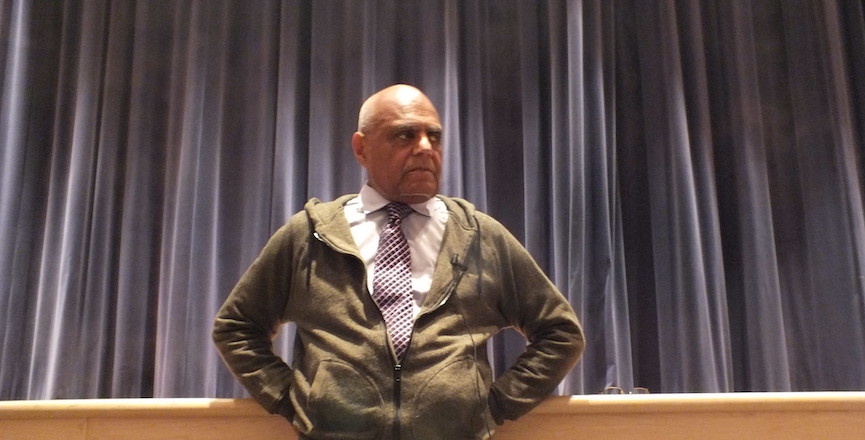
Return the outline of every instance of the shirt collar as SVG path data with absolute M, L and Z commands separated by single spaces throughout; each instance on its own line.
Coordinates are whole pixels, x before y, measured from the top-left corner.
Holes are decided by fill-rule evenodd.
M 367 214 L 378 211 L 391 202 L 366 183 L 361 189 L 358 197 L 360 202 L 360 206 L 363 212 Z M 414 211 L 425 216 L 430 217 L 435 201 L 434 197 L 426 201 L 418 204 L 410 204 Z

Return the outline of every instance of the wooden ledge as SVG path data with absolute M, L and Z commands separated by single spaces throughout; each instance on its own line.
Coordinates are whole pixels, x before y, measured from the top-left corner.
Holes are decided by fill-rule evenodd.
M 71 400 L 0 401 L 0 419 L 90 418 L 171 418 L 204 417 L 224 418 L 265 417 L 270 415 L 252 399 L 230 399 L 184 398 L 174 399 L 142 398 L 140 399 L 93 399 Z
M 710 393 L 591 395 L 553 398 L 536 408 L 531 414 L 553 414 L 632 413 L 707 412 L 731 412 L 752 411 L 763 412 L 792 411 L 865 411 L 865 392 L 787 392 L 763 393 Z
M 592 395 L 552 398 L 516 422 L 508 422 L 497 430 L 495 440 L 514 440 L 534 437 L 552 440 L 607 439 L 626 440 L 699 440 L 834 439 L 865 438 L 865 392 L 804 392 L 800 393 L 761 393 Z M 161 440 L 168 438 L 181 438 L 189 440 L 289 440 L 298 438 L 293 428 L 282 418 L 268 413 L 251 399 L 115 399 L 24 401 L 0 401 L 0 440 L 37 440 L 62 438 L 66 440 Z

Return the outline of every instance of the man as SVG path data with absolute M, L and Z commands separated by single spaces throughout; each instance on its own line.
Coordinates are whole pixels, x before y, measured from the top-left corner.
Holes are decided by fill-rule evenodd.
M 312 199 L 275 234 L 233 290 L 217 316 L 212 336 L 228 367 L 262 406 L 291 420 L 303 439 L 455 439 L 491 437 L 496 425 L 521 416 L 548 397 L 566 373 L 574 366 L 584 347 L 584 336 L 572 308 L 515 238 L 502 225 L 463 200 L 437 195 L 442 163 L 442 128 L 436 108 L 420 90 L 407 85 L 394 85 L 375 94 L 362 105 L 352 147 L 356 158 L 369 177 L 358 195 L 346 195 L 328 203 Z M 514 365 L 493 382 L 486 349 L 487 340 L 506 326 L 518 329 L 530 343 Z M 271 339 L 285 322 L 297 324 L 292 367 L 272 352 Z

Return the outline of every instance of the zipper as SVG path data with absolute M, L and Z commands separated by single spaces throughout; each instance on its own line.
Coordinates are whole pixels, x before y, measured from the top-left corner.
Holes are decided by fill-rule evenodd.
M 442 306 L 448 301 L 455 291 L 457 286 L 468 269 L 467 267 L 458 261 L 458 256 L 454 255 L 451 259 L 451 263 L 453 268 L 453 276 L 451 280 L 444 288 L 446 292 L 443 298 L 434 306 L 418 315 L 417 319 L 423 316 L 433 312 Z
M 395 416 L 393 427 L 393 439 L 397 440 L 401 438 L 400 430 L 401 432 L 401 416 L 400 412 L 401 408 L 401 384 L 402 376 L 400 363 L 396 363 L 394 366 L 394 394 Z
M 393 380 L 394 384 L 393 391 L 395 414 L 392 431 L 393 440 L 399 440 L 401 437 L 401 423 L 400 419 L 401 407 L 401 392 L 402 370 L 401 360 L 397 359 L 393 366 Z M 316 231 L 313 231 L 314 238 L 336 251 L 348 255 L 353 256 L 363 264 L 363 260 L 357 255 L 336 246 Z M 368 295 L 366 273 L 364 270 L 364 276 L 362 282 L 364 292 Z M 386 350 L 391 351 L 390 344 L 386 343 Z M 389 340 L 386 330 L 385 331 L 385 339 Z M 411 340 L 410 340 L 406 352 L 410 349 Z M 452 282 L 449 286 L 456 284 Z
M 393 394 L 395 413 L 392 435 L 394 440 L 401 440 L 401 393 L 402 371 L 401 361 L 398 358 L 393 367 L 393 382 L 394 380 Z M 446 303 L 455 291 L 457 286 L 467 271 L 468 268 L 460 262 L 458 255 L 453 255 L 451 261 L 453 272 L 453 276 L 451 280 L 445 287 L 446 292 L 444 296 L 434 307 L 418 315 L 417 319 L 438 309 Z M 324 237 L 316 231 L 312 232 L 313 237 L 335 251 L 348 255 L 353 256 L 362 263 L 364 262 L 358 255 L 338 247 Z M 367 284 L 366 275 L 364 275 L 363 284 L 365 292 Z M 411 338 L 406 349 L 406 355 L 410 349 L 411 345 Z
M 348 250 L 342 248 L 336 245 L 331 241 L 320 234 L 316 231 L 314 229 L 312 233 L 313 237 L 333 250 L 346 255 L 353 256 L 362 261 L 360 256 Z

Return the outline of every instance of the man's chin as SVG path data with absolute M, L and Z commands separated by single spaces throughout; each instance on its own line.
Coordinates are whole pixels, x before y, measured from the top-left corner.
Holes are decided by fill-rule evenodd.
M 400 196 L 400 201 L 404 203 L 411 204 L 416 204 L 423 203 L 435 196 L 438 190 L 431 190 L 426 191 L 415 191 L 403 192 Z

